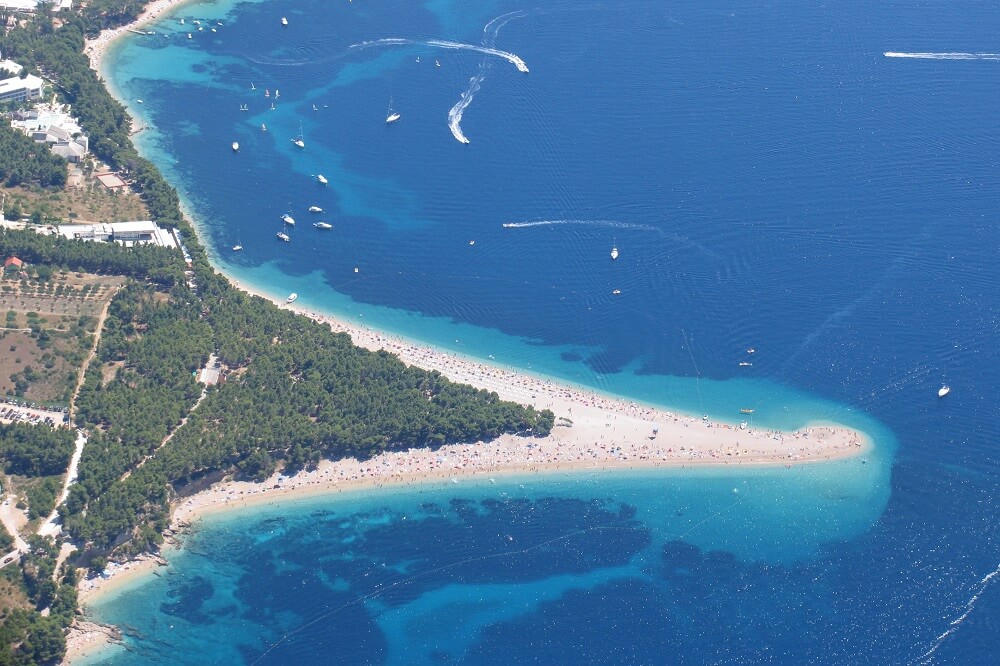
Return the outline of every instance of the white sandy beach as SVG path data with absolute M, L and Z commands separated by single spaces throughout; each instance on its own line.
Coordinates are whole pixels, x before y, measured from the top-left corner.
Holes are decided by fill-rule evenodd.
M 348 333 L 356 345 L 372 350 L 383 349 L 399 356 L 405 363 L 440 372 L 451 379 L 496 392 L 501 398 L 552 410 L 558 419 L 551 435 L 545 438 L 505 436 L 492 442 L 384 453 L 365 462 L 352 459 L 322 462 L 316 470 L 289 477 L 278 474 L 264 483 L 225 481 L 180 502 L 173 510 L 173 528 L 188 524 L 207 513 L 302 496 L 381 487 L 385 485 L 455 480 L 472 475 L 488 477 L 500 474 L 579 470 L 643 468 L 678 466 L 793 465 L 849 457 L 865 451 L 871 444 L 863 433 L 834 424 L 814 423 L 794 433 L 763 429 L 672 412 L 606 396 L 449 353 L 325 315 L 298 309 L 302 314 L 330 325 L 333 330 Z M 161 566 L 156 558 L 150 557 L 110 567 L 110 577 L 80 582 L 81 605 Z M 107 633 L 90 625 L 70 630 L 67 662 L 107 643 Z M 85 50 L 97 72 L 109 45 L 127 31 L 121 27 L 87 43 Z M 159 18 L 187 0 L 160 0 L 151 4 L 132 28 Z M 283 299 L 248 289 L 285 307 Z

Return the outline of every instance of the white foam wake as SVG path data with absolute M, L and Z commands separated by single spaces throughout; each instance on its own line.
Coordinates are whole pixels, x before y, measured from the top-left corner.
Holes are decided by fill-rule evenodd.
M 516 10 L 497 17 L 493 19 L 485 25 L 483 30 L 484 34 L 484 45 L 491 48 L 495 47 L 495 41 L 499 32 L 507 23 L 516 18 L 521 18 L 528 15 L 529 12 L 525 10 Z
M 493 48 L 444 40 L 413 40 L 401 38 L 383 38 L 385 39 L 371 40 L 352 45 L 349 49 L 363 49 L 381 46 L 408 45 L 420 45 L 455 50 L 468 50 L 498 57 L 511 62 L 521 72 L 528 73 L 529 69 L 523 59 L 512 53 Z
M 538 227 L 545 226 L 568 225 L 598 226 L 625 229 L 648 231 L 660 233 L 660 230 L 653 226 L 610 220 L 563 219 L 565 220 L 547 220 L 503 223 L 501 227 L 517 229 Z
M 931 59 L 940 60 L 1000 60 L 1000 53 L 975 53 L 953 52 L 890 52 L 884 52 L 884 57 L 897 58 Z
M 448 117 L 449 128 L 456 140 L 465 144 L 470 143 L 469 139 L 465 136 L 461 128 L 461 121 L 465 110 L 471 103 L 475 94 L 479 90 L 491 63 L 485 59 L 480 65 L 479 72 L 471 78 L 466 91 L 462 93 L 458 102 L 449 110 Z M 512 20 L 526 16 L 529 12 L 518 10 L 496 17 L 484 26 L 484 37 L 483 42 L 486 47 L 493 48 L 500 30 Z
M 478 91 L 485 76 L 486 66 L 481 64 L 479 73 L 470 79 L 469 86 L 461 95 L 460 100 L 448 111 L 448 122 L 449 128 L 456 140 L 465 145 L 471 142 L 464 134 L 461 128 L 461 122 L 464 111 L 471 104 L 474 94 Z
M 926 664 L 931 662 L 933 656 L 947 638 L 958 630 L 961 625 L 972 612 L 978 599 L 996 576 L 1000 575 L 1000 565 L 999 567 L 980 580 L 976 591 L 966 604 L 964 610 L 960 616 L 951 621 L 947 630 L 937 637 L 931 647 L 922 655 L 917 659 L 922 663 Z

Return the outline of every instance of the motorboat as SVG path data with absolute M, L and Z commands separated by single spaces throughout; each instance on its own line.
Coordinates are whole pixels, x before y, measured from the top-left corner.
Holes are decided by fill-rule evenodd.
M 620 295 L 621 293 L 622 292 L 618 289 L 614 289 L 612 293 L 614 295 Z
M 292 292 L 286 299 L 285 303 L 289 304 L 293 302 L 298 298 L 297 293 Z
M 191 33 L 187 33 L 187 39 L 192 39 L 192 35 Z
M 333 229 L 332 225 L 326 222 L 318 222 L 313 224 L 314 227 L 319 229 L 326 230 Z
M 322 208 L 314 205 L 315 206 L 310 206 L 308 210 L 312 213 L 320 213 L 324 212 Z
M 612 250 L 611 251 L 610 256 L 612 260 L 617 260 L 618 256 L 619 256 L 619 252 L 617 248 L 613 246 Z
M 305 144 L 302 138 L 296 138 L 292 140 L 293 144 L 300 148 L 304 148 Z
M 937 394 L 939 398 L 943 398 L 950 393 L 951 388 L 947 385 L 944 385 L 939 389 Z
M 750 414 L 754 412 L 754 409 L 750 408 L 742 408 L 741 407 L 740 412 L 746 414 Z
M 288 25 L 288 21 L 286 17 L 282 17 L 281 20 L 281 24 L 282 26 L 286 26 Z
M 238 243 L 232 247 L 232 251 L 236 252 L 241 251 L 243 250 L 243 246 Z
M 232 150 L 235 152 L 239 151 L 240 145 L 238 142 L 234 141 L 233 143 L 232 141 Z
M 328 179 L 323 175 L 318 173 L 317 177 L 317 181 L 321 184 L 326 185 L 328 184 Z
M 261 130 L 262 132 L 266 132 L 267 130 L 266 124 L 262 123 L 261 126 Z
M 291 226 L 295 226 L 295 220 L 287 212 L 281 216 L 281 218 L 284 224 Z
M 743 367 L 747 367 L 752 366 L 752 363 L 744 361 L 740 362 L 739 361 L 739 366 Z
M 747 427 L 748 423 L 745 421 L 744 421 L 739 424 L 739 428 L 744 431 Z
M 282 231 L 281 231 L 276 234 L 277 239 L 278 239 L 285 242 L 289 242 L 290 238 L 287 234 Z

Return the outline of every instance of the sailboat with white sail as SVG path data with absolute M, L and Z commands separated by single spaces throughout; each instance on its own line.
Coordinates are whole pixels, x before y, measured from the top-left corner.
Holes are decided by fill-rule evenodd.
M 395 122 L 401 118 L 401 114 L 393 110 L 393 106 L 392 97 L 390 97 L 389 105 L 385 121 L 387 125 Z

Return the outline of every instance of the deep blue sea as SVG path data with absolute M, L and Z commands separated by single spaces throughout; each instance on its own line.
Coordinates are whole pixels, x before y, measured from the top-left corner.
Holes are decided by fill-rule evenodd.
M 755 407 L 755 423 L 793 428 L 815 418 L 849 423 L 870 433 L 877 447 L 866 459 L 795 468 L 502 478 L 286 503 L 205 519 L 165 572 L 98 604 L 96 618 L 128 625 L 127 649 L 99 656 L 109 663 L 819 663 L 1000 663 L 1000 425 L 1000 138 L 1000 59 L 1000 6 L 984 2 L 836 3 L 625 0 L 621 2 L 319 1 L 223 2 L 183 5 L 144 36 L 129 36 L 109 55 L 105 74 L 145 126 L 136 141 L 178 187 L 220 270 L 278 296 L 295 291 L 306 305 L 436 346 L 650 403 L 735 421 L 742 407 Z M 297 218 L 288 243 L 276 241 L 284 212 Z

